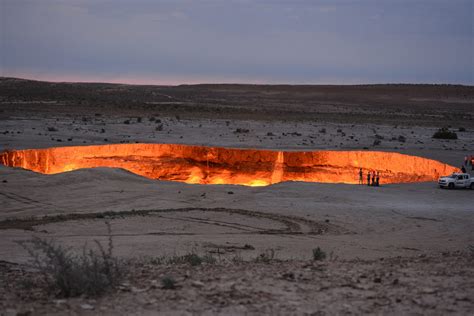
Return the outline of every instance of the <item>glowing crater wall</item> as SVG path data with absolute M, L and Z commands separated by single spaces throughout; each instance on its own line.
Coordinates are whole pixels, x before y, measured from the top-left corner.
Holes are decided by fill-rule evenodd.
M 441 175 L 449 174 L 458 170 L 452 166 L 433 160 L 396 153 L 371 151 L 316 151 L 302 152 L 243 149 L 167 144 L 114 144 L 110 145 L 64 147 L 10 151 L 0 153 L 0 163 L 7 166 L 23 168 L 46 174 L 59 173 L 83 168 L 104 167 L 122 168 L 147 178 L 191 183 L 214 184 L 267 185 L 284 181 L 296 181 L 338 183 L 358 183 L 359 168 L 363 169 L 365 175 L 370 171 L 379 171 L 381 183 L 396 183 L 434 181 Z

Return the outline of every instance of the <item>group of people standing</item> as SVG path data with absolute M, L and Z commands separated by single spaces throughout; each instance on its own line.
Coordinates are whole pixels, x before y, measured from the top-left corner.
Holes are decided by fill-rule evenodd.
M 378 171 L 368 171 L 367 176 L 367 185 L 370 186 L 379 186 L 380 182 L 380 176 Z M 364 184 L 363 181 L 363 172 L 362 168 L 360 168 L 359 173 L 359 184 Z
M 474 170 L 474 156 L 467 156 L 464 158 L 464 162 L 461 168 L 461 171 L 464 173 L 469 173 Z

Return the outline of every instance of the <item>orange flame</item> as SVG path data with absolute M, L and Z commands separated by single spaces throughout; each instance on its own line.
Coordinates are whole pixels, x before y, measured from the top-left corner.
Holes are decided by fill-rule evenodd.
M 122 168 L 148 178 L 200 184 L 236 184 L 252 186 L 262 186 L 285 181 L 295 181 L 356 184 L 359 180 L 359 168 L 363 169 L 364 179 L 368 172 L 379 171 L 381 183 L 395 183 L 433 181 L 440 176 L 457 171 L 455 167 L 433 160 L 391 152 L 363 151 L 320 151 L 302 152 L 243 149 L 167 144 L 115 144 L 110 145 L 64 147 L 10 151 L 0 153 L 0 163 L 7 166 L 23 168 L 46 174 L 53 174 L 85 168 L 102 167 Z

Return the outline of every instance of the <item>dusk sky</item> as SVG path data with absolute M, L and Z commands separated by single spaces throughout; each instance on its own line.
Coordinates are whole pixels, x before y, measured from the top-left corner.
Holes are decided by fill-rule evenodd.
M 449 83 L 474 84 L 474 0 L 364 0 L 354 1 L 242 0 L 238 1 L 198 0 L 147 1 L 141 0 L 0 0 L 0 67 L 1 75 L 55 81 L 93 81 L 162 84 L 199 83 L 212 82 L 316 84 L 404 83 Z

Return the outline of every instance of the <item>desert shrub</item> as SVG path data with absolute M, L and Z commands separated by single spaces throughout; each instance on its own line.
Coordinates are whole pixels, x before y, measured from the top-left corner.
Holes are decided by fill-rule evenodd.
M 162 263 L 171 264 L 169 265 L 182 264 L 189 264 L 193 266 L 201 265 L 202 263 L 213 264 L 217 262 L 216 258 L 214 258 L 211 254 L 207 254 L 203 256 L 201 256 L 193 252 L 180 256 L 176 255 L 168 258 L 164 258 L 162 259 Z
M 199 265 L 203 262 L 202 258 L 198 255 L 194 253 L 190 253 L 183 256 L 183 261 L 190 264 L 191 266 L 195 266 Z
M 202 262 L 209 264 L 214 264 L 218 261 L 217 260 L 215 257 L 208 253 L 209 254 L 205 254 L 202 258 Z
M 142 121 L 142 117 L 137 117 L 137 123 L 141 123 Z
M 233 132 L 236 133 L 249 133 L 249 129 L 239 128 L 238 128 Z
M 321 133 L 325 134 L 326 133 L 326 129 L 324 128 L 323 128 L 319 130 L 319 133 Z
M 325 259 L 326 257 L 326 253 L 319 247 L 315 248 L 312 251 L 313 260 L 316 261 L 320 261 Z
M 381 135 L 377 134 L 375 136 L 376 139 L 382 140 L 385 138 Z
M 404 142 L 402 143 L 406 142 L 406 137 L 405 137 L 401 135 L 399 136 L 398 137 L 398 141 L 400 142 Z
M 128 125 L 129 123 L 130 125 L 130 120 L 128 119 L 123 122 L 123 123 Z
M 375 139 L 373 143 L 373 146 L 377 146 L 381 144 L 381 140 L 379 139 Z
M 459 132 L 464 132 L 467 130 L 463 127 L 459 127 Z
M 454 132 L 449 130 L 447 127 L 444 127 L 439 129 L 433 134 L 432 138 L 439 139 L 457 139 L 457 134 Z
M 47 131 L 51 132 L 55 132 L 59 130 L 58 129 L 54 127 L 47 127 Z
M 98 249 L 95 251 L 84 246 L 81 256 L 74 254 L 71 250 L 60 245 L 51 240 L 48 240 L 37 237 L 31 239 L 20 243 L 28 252 L 32 259 L 33 266 L 39 271 L 48 289 L 53 292 L 62 297 L 75 297 L 83 295 L 90 297 L 99 296 L 119 284 L 125 274 L 124 266 L 117 258 L 113 256 L 113 245 L 111 234 L 110 225 L 107 224 L 109 235 L 108 246 L 106 250 L 99 241 L 95 241 Z
M 162 131 L 163 129 L 163 124 L 158 124 L 160 125 L 156 126 L 155 130 L 158 131 Z
M 162 288 L 165 289 L 175 289 L 176 287 L 176 282 L 173 277 L 169 276 L 166 276 L 161 279 Z

